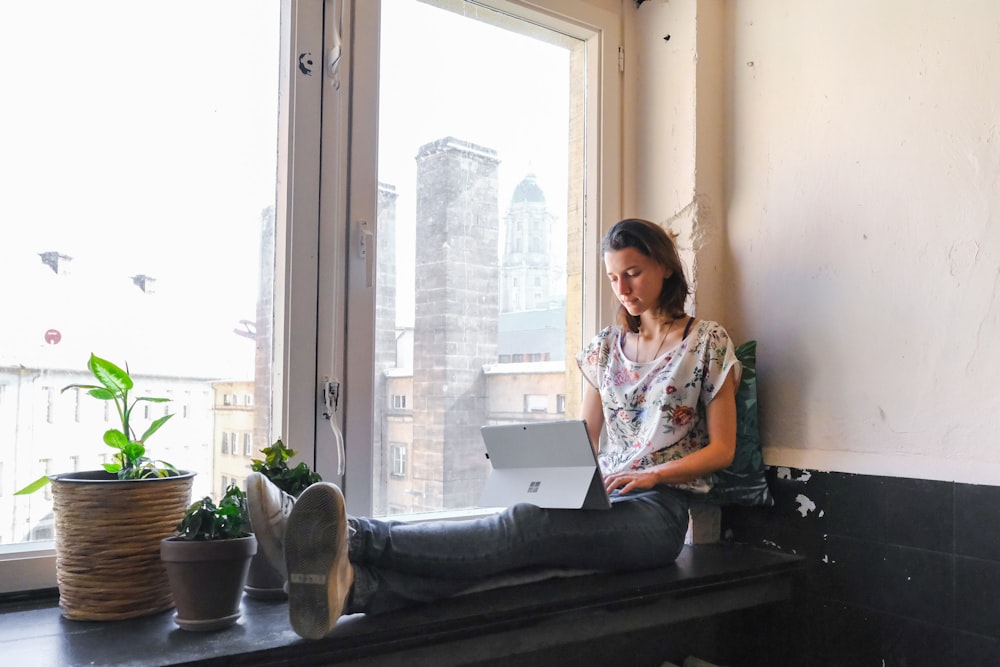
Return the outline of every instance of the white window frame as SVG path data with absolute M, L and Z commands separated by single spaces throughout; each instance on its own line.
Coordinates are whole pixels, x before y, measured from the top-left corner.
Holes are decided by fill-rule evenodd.
M 378 30 L 383 3 L 376 0 L 326 0 L 330 17 L 337 15 L 344 47 L 339 67 L 340 89 L 328 82 L 324 89 L 320 244 L 319 319 L 317 381 L 339 379 L 350 396 L 345 412 L 337 411 L 332 418 L 344 436 L 340 440 L 321 416 L 316 421 L 316 467 L 325 480 L 340 481 L 345 491 L 348 512 L 358 515 L 370 515 L 373 507 L 373 417 L 376 399 L 372 369 L 374 356 L 374 290 L 367 279 L 368 270 L 376 264 L 374 238 L 369 239 L 365 260 L 357 251 L 366 232 L 375 233 L 377 197 L 377 104 Z M 582 328 L 586 332 L 597 331 L 604 273 L 597 250 L 602 232 L 622 216 L 621 158 L 622 150 L 621 76 L 618 66 L 621 8 L 618 2 L 567 0 L 478 0 L 472 4 L 487 6 L 552 28 L 585 41 L 587 57 L 585 168 L 587 191 L 584 200 L 584 299 Z M 332 38 L 334 22 L 327 22 L 326 35 Z M 339 442 L 347 443 L 342 453 Z

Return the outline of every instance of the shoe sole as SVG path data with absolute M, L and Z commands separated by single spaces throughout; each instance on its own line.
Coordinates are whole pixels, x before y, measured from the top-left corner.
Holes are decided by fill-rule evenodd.
M 248 511 L 250 518 L 251 528 L 257 537 L 259 549 L 263 552 L 265 557 L 270 564 L 283 578 L 287 579 L 287 573 L 281 541 L 274 536 L 270 526 L 269 519 L 261 507 L 261 499 L 267 496 L 264 489 L 269 482 L 262 473 L 254 473 L 247 479 Z
M 317 483 L 304 491 L 297 500 L 289 517 L 285 537 L 285 561 L 288 573 L 289 617 L 293 630 L 305 639 L 321 639 L 331 631 L 341 614 L 348 590 L 343 590 L 344 585 L 338 578 L 338 571 L 347 558 L 346 514 L 343 496 L 337 487 L 328 483 Z

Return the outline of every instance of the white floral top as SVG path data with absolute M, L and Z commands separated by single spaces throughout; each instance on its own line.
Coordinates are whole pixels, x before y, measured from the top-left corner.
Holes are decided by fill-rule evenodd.
M 604 409 L 606 442 L 598 456 L 604 473 L 638 470 L 680 458 L 707 445 L 709 440 L 704 408 L 714 398 L 729 370 L 735 368 L 737 382 L 741 372 L 732 341 L 724 328 L 716 322 L 703 320 L 697 323 L 679 345 L 652 361 L 640 364 L 627 359 L 622 351 L 623 332 L 620 326 L 605 327 L 577 356 L 577 362 L 584 376 L 600 393 Z M 677 487 L 700 493 L 709 492 L 712 479 L 702 477 Z

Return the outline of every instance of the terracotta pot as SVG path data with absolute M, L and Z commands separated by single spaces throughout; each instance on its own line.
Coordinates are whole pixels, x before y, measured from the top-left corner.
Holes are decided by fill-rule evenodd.
M 172 534 L 190 502 L 191 488 L 195 473 L 186 471 L 176 476 L 138 480 L 118 480 L 116 476 L 101 470 L 51 475 L 55 529 L 57 579 L 60 595 L 60 608 L 64 617 L 74 620 L 120 620 L 162 612 L 174 606 L 168 579 L 159 557 L 160 540 Z
M 257 540 L 252 534 L 241 538 L 208 541 L 184 540 L 173 537 L 163 539 L 160 544 L 160 555 L 167 572 L 177 609 L 174 620 L 182 629 L 196 631 L 213 631 L 234 625 L 241 615 L 241 600 L 251 560 L 257 549 Z
M 279 571 L 272 566 L 264 553 L 260 551 L 252 558 L 246 584 L 244 588 L 247 595 L 255 599 L 268 600 L 282 600 L 287 598 L 287 594 L 284 589 L 285 580 Z

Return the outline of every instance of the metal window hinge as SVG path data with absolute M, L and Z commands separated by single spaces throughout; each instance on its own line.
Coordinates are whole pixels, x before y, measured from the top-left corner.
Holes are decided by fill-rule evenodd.
M 323 415 L 326 419 L 331 420 L 338 407 L 339 403 L 340 387 L 341 389 L 340 381 L 335 379 L 325 378 L 322 384 L 322 397 L 324 409 Z
M 624 47 L 619 45 L 618 50 L 618 67 L 620 72 L 624 72 L 625 63 L 624 56 Z

